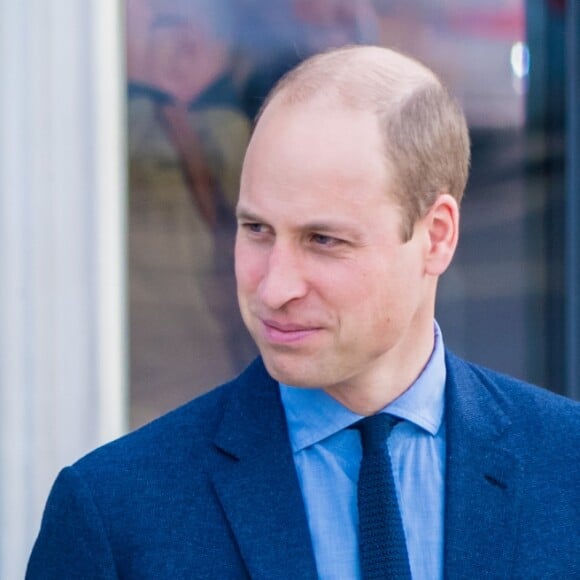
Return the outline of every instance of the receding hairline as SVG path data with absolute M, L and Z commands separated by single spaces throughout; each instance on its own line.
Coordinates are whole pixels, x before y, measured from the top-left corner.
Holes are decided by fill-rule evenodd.
M 356 45 L 331 50 L 309 58 L 283 76 L 268 96 L 256 119 L 255 129 L 260 128 L 262 116 L 275 115 L 284 109 L 305 106 L 315 103 L 321 106 L 321 115 L 331 108 L 369 113 L 375 117 L 382 143 L 383 157 L 392 181 L 388 192 L 403 210 L 402 239 L 410 240 L 417 220 L 424 216 L 440 194 L 448 193 L 460 204 L 468 178 L 470 153 L 468 126 L 461 106 L 433 71 L 411 57 L 384 47 Z
M 388 48 L 364 45 L 350 45 L 338 49 L 334 49 L 312 56 L 284 75 L 268 96 L 256 118 L 256 124 L 264 111 L 274 102 L 289 105 L 302 103 L 318 97 L 334 98 L 348 108 L 363 109 L 373 112 L 375 101 L 372 96 L 375 92 L 377 85 L 389 86 L 389 90 L 382 93 L 383 101 L 378 108 L 381 112 L 396 107 L 419 88 L 430 86 L 442 87 L 442 83 L 433 71 L 411 57 Z

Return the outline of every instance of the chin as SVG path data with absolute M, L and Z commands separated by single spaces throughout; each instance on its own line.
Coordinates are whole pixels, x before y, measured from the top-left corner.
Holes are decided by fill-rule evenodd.
M 317 374 L 309 372 L 308 367 L 311 365 L 305 365 L 299 361 L 287 361 L 279 360 L 279 357 L 274 357 L 262 354 L 263 361 L 269 374 L 276 380 L 281 383 L 291 386 L 300 387 L 310 387 L 317 388 L 320 382 L 320 377 L 314 376 Z
M 323 387 L 328 381 L 328 377 L 325 377 L 320 371 L 320 366 L 310 359 L 306 364 L 297 357 L 287 356 L 270 356 L 262 354 L 265 366 L 272 378 L 279 382 L 292 387 L 311 388 L 317 389 Z

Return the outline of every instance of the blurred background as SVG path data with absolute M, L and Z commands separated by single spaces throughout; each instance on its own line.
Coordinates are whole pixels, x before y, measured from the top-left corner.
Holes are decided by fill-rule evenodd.
M 254 118 L 267 92 L 283 73 L 314 52 L 348 43 L 371 43 L 397 48 L 423 61 L 437 72 L 464 106 L 470 127 L 473 151 L 472 170 L 463 207 L 460 245 L 454 264 L 441 281 L 437 314 L 448 347 L 467 358 L 574 398 L 580 398 L 580 284 L 579 73 L 580 3 L 570 0 L 124 0 L 0 1 L 0 397 L 0 578 L 19 578 L 37 530 L 44 501 L 58 469 L 95 446 L 143 424 L 238 373 L 257 353 L 238 315 L 233 274 L 234 210 L 242 161 Z

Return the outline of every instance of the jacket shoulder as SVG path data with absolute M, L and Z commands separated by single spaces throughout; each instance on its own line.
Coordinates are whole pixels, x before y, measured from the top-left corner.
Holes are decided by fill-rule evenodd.
M 188 403 L 133 432 L 93 451 L 69 467 L 62 470 L 54 484 L 47 502 L 39 534 L 30 561 L 27 578 L 181 578 L 242 577 L 243 566 L 235 543 L 228 540 L 230 532 L 222 509 L 211 483 L 212 476 L 228 459 L 215 447 L 214 440 L 221 421 L 231 402 L 243 399 L 254 405 L 254 393 L 268 386 L 263 366 L 258 360 L 239 377 Z
M 448 352 L 447 357 L 447 368 L 459 392 L 464 389 L 469 389 L 474 397 L 491 397 L 512 423 L 526 433 L 530 443 L 535 439 L 548 443 L 552 441 L 562 444 L 577 454 L 580 447 L 580 402 L 571 399 L 552 392 L 547 389 L 464 360 Z
M 229 401 L 235 397 L 250 396 L 254 386 L 264 380 L 264 372 L 261 360 L 256 360 L 238 377 L 175 409 L 134 431 L 100 447 L 84 456 L 73 465 L 74 470 L 89 477 L 98 473 L 101 478 L 109 472 L 118 479 L 120 474 L 130 471 L 153 469 L 160 471 L 167 469 L 183 470 L 185 455 L 189 459 L 188 463 L 203 462 L 208 454 L 208 450 L 213 447 L 213 440 Z

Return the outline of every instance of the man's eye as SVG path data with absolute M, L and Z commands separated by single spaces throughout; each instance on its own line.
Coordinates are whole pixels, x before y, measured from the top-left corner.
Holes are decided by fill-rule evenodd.
M 310 237 L 314 243 L 321 246 L 330 247 L 338 245 L 343 241 L 340 239 L 326 235 L 322 234 L 314 234 Z
M 262 233 L 265 231 L 265 227 L 263 224 L 259 223 L 246 223 L 242 224 L 243 228 L 252 233 Z

